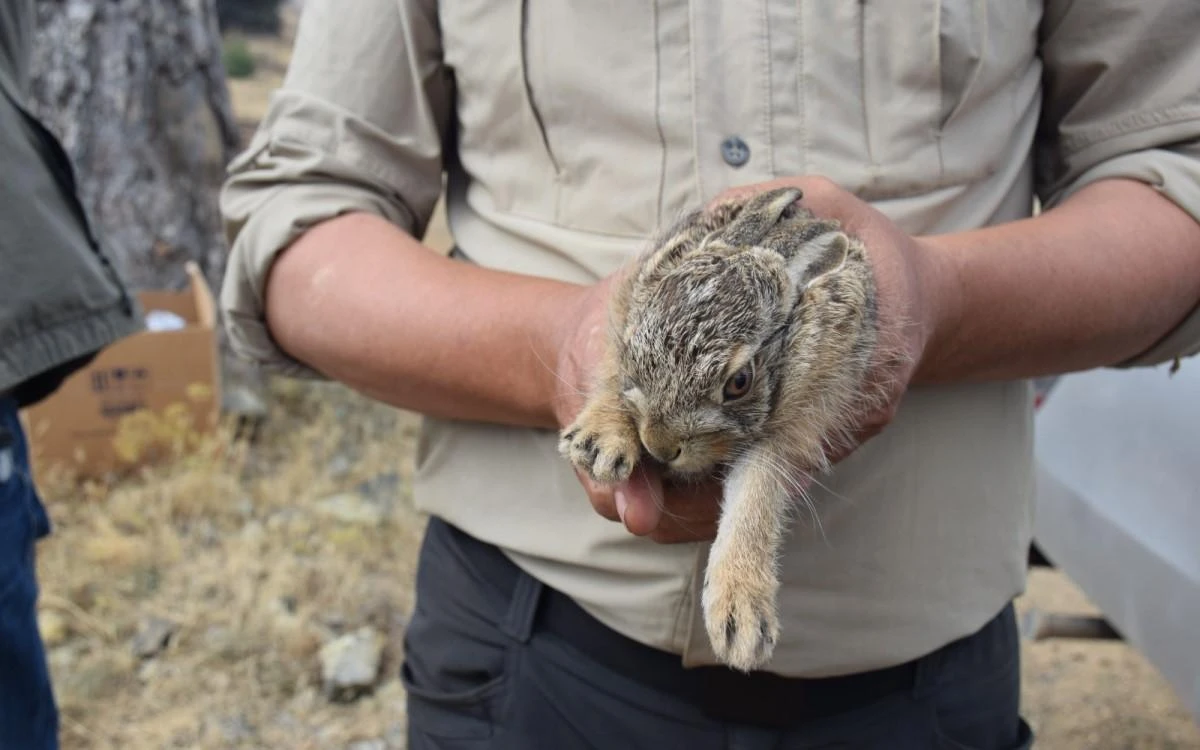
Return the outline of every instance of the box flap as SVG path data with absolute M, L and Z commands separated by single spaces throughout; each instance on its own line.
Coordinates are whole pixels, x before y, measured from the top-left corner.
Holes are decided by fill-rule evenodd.
M 186 270 L 191 280 L 191 289 L 196 316 L 195 322 L 205 328 L 214 328 L 216 324 L 216 306 L 213 293 L 198 265 L 193 261 L 189 261 L 186 266 Z

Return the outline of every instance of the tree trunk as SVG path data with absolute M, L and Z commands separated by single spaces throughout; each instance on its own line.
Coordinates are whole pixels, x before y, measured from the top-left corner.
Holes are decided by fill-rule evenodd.
M 134 290 L 181 288 L 187 284 L 186 261 L 196 261 L 216 293 L 224 273 L 227 251 L 218 208 L 218 193 L 227 163 L 239 146 L 239 137 L 227 90 L 214 0 L 39 0 L 32 72 L 32 108 L 59 137 L 76 166 L 82 198 L 112 259 Z M 230 356 L 223 333 L 219 338 L 226 377 L 234 376 L 232 386 L 257 380 L 247 367 Z
M 60 138 L 78 169 L 81 194 L 120 270 L 135 288 L 179 288 L 186 283 L 185 260 L 195 260 L 213 285 L 219 283 L 226 253 L 217 208 L 217 194 L 226 164 L 239 144 L 221 62 L 221 48 L 213 0 L 138 0 L 119 2 L 88 0 L 39 0 L 32 82 L 33 108 Z

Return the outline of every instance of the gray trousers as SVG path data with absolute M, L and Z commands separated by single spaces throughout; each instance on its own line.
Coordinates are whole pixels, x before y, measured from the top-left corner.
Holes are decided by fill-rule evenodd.
M 832 748 L 875 750 L 1011 750 L 1032 747 L 1031 731 L 1019 714 L 1019 650 L 1012 604 L 978 632 L 911 663 L 880 672 L 828 680 L 791 680 L 764 674 L 746 676 L 724 669 L 683 670 L 674 656 L 640 645 L 604 627 L 563 596 L 520 571 L 497 550 L 434 518 L 430 522 L 419 560 L 416 607 L 405 637 L 405 658 L 401 676 L 407 692 L 410 750 L 448 750 L 454 748 L 494 748 L 498 750 L 719 750 L 778 750 Z

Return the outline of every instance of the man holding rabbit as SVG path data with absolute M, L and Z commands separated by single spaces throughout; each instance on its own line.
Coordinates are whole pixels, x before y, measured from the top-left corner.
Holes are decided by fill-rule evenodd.
M 1031 377 L 1097 367 L 1153 366 L 1200 351 L 1200 100 L 1192 71 L 1200 70 L 1200 5 L 1186 0 L 792 3 L 551 3 L 508 0 L 308 0 L 290 69 L 253 141 L 232 165 L 222 203 L 234 249 L 221 299 L 233 341 L 244 355 L 293 375 L 336 379 L 377 399 L 424 414 L 414 498 L 432 517 L 421 558 L 404 668 L 411 747 L 616 748 L 723 747 L 1022 748 L 1033 741 L 1019 710 L 1019 659 L 1011 600 L 1023 590 L 1033 497 Z M 811 484 L 820 524 L 799 514 L 779 565 L 782 636 L 769 663 L 747 675 L 717 663 L 700 616 L 704 563 L 719 515 L 719 482 L 669 485 L 650 469 L 613 488 L 590 483 L 557 454 L 558 433 L 578 413 L 603 346 L 612 276 L 678 215 L 713 202 L 786 184 L 802 189 L 801 206 L 841 223 L 865 244 L 878 289 L 880 333 L 898 354 L 874 362 L 872 377 L 891 397 L 856 427 L 857 444 Z M 444 185 L 456 251 L 445 258 L 419 243 Z

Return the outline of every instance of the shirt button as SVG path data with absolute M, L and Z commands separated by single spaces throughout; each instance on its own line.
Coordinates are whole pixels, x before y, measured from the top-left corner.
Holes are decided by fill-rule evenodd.
M 725 139 L 721 145 L 722 154 L 725 162 L 734 167 L 741 167 L 749 160 L 750 154 L 750 150 L 747 144 L 739 136 L 732 136 Z

